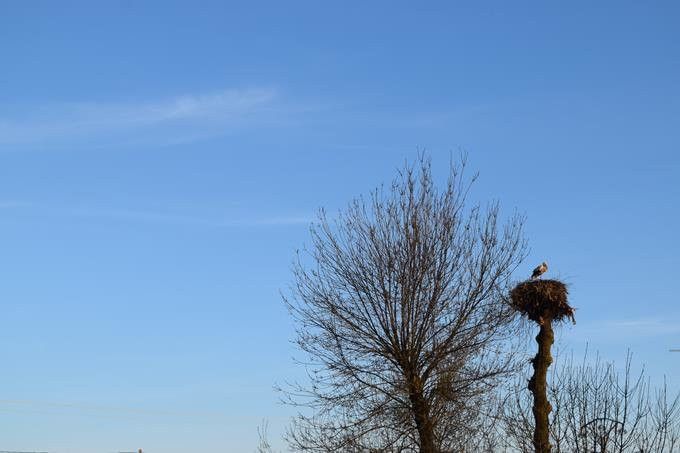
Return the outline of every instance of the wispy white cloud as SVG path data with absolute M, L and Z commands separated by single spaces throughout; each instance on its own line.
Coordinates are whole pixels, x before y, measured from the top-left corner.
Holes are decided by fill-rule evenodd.
M 158 224 L 215 228 L 244 227 L 254 227 L 308 225 L 315 219 L 312 215 L 292 215 L 288 216 L 235 213 L 208 212 L 200 213 L 172 210 L 134 209 L 88 206 L 61 206 L 36 203 L 18 202 L 0 202 L 0 208 L 22 207 L 34 214 L 61 217 L 88 219 L 98 219 L 110 221 L 151 223 Z
M 245 221 L 250 225 L 255 226 L 259 225 L 264 226 L 278 226 L 292 225 L 309 224 L 315 220 L 315 218 L 311 216 L 291 216 L 289 217 L 273 217 L 263 218 L 249 221 Z
M 68 208 L 60 210 L 61 214 L 73 216 L 144 222 L 179 225 L 189 225 L 209 227 L 246 227 L 269 226 L 280 226 L 309 224 L 312 220 L 312 216 L 285 216 L 231 215 L 196 215 L 179 213 L 144 210 L 110 209 L 92 208 Z
M 46 145 L 71 144 L 83 142 L 100 144 L 113 142 L 117 144 L 122 142 L 179 141 L 198 138 L 223 133 L 261 121 L 266 121 L 277 108 L 277 92 L 272 89 L 246 89 L 242 90 L 226 90 L 213 93 L 181 96 L 153 102 L 146 101 L 122 103 L 73 103 L 42 106 L 22 115 L 5 113 L 0 114 L 0 148 L 33 144 Z
M 7 209 L 20 208 L 30 206 L 30 203 L 24 202 L 25 201 L 11 200 L 0 200 L 0 209 Z
M 619 320 L 606 321 L 604 324 L 605 328 L 627 334 L 640 335 L 663 335 L 667 334 L 680 333 L 680 320 L 669 318 L 651 318 L 647 319 Z
M 222 417 L 226 415 L 220 412 L 202 411 L 174 411 L 158 409 L 152 409 L 133 407 L 111 406 L 106 406 L 76 402 L 59 402 L 31 400 L 0 399 L 0 411 L 19 412 L 27 411 L 31 413 L 37 412 L 47 414 L 61 414 L 71 412 L 79 413 L 90 416 L 149 416 L 153 417 L 166 416 L 191 418 L 200 417 Z
M 620 319 L 590 320 L 581 324 L 577 323 L 576 326 L 567 333 L 567 337 L 576 338 L 585 338 L 618 341 L 625 339 L 631 340 L 637 338 L 646 338 L 680 335 L 680 316 L 669 314 L 667 317 L 627 319 Z

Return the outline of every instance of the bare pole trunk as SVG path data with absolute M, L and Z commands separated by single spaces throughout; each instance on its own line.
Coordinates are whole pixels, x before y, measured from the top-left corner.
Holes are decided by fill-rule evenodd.
M 534 370 L 533 375 L 529 381 L 528 387 L 533 397 L 533 407 L 534 423 L 533 444 L 535 453 L 551 453 L 549 422 L 549 415 L 552 409 L 547 397 L 547 371 L 553 360 L 551 354 L 551 347 L 554 341 L 553 322 L 559 322 L 568 318 L 575 322 L 574 315 L 574 310 L 568 303 L 568 292 L 565 284 L 557 280 L 539 280 L 534 279 L 518 284 L 511 292 L 512 303 L 516 309 L 538 324 L 539 332 L 535 338 L 538 345 L 537 355 L 531 360 Z
M 552 362 L 551 347 L 554 341 L 554 336 L 551 319 L 545 319 L 540 325 L 540 330 L 536 338 L 538 345 L 538 352 L 532 361 L 534 373 L 528 384 L 528 388 L 532 393 L 534 401 L 532 411 L 534 416 L 535 424 L 533 442 L 536 453 L 551 453 L 551 446 L 549 440 L 549 415 L 552 409 L 547 397 L 547 374 L 548 368 Z

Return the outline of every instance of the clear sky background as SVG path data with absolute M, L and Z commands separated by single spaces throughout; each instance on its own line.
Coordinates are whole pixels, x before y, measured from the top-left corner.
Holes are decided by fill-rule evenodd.
M 589 348 L 620 362 L 630 347 L 637 367 L 644 363 L 654 382 L 680 377 L 680 347 L 679 260 L 680 248 L 680 3 L 616 1 L 606 2 L 445 2 L 418 6 L 404 2 L 0 2 L 0 307 L 0 449 L 92 453 L 144 448 L 149 453 L 254 451 L 260 419 L 269 418 L 272 443 L 282 448 L 279 438 L 292 409 L 279 405 L 272 385 L 301 375 L 292 363 L 292 326 L 278 294 L 291 282 L 290 266 L 295 250 L 308 243 L 308 226 L 320 206 L 334 213 L 353 197 L 393 178 L 396 169 L 423 149 L 430 153 L 438 175 L 444 176 L 451 152 L 468 150 L 470 166 L 482 174 L 472 196 L 477 201 L 498 199 L 506 211 L 526 212 L 531 253 L 518 278 L 546 259 L 552 275 L 569 281 L 579 324 L 565 327 L 557 340 L 561 354 Z

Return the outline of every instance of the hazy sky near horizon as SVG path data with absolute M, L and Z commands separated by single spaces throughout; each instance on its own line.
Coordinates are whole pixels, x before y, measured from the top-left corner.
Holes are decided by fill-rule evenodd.
M 308 226 L 321 206 L 334 213 L 354 197 L 392 179 L 397 169 L 424 149 L 431 155 L 437 177 L 444 177 L 451 153 L 467 150 L 471 168 L 481 173 L 471 197 L 483 203 L 496 198 L 507 214 L 515 209 L 526 214 L 531 254 L 516 277 L 527 276 L 535 265 L 547 259 L 551 274 L 568 281 L 579 324 L 562 328 L 557 346 L 562 355 L 588 348 L 621 363 L 627 348 L 655 381 L 680 376 L 680 335 L 680 308 L 677 291 L 680 245 L 680 5 L 676 2 L 433 2 L 426 6 L 395 2 L 60 2 L 0 1 L 0 298 L 2 305 L 0 336 L 0 450 L 36 450 L 57 453 L 96 453 L 142 448 L 149 453 L 254 451 L 259 421 L 269 419 L 272 442 L 281 449 L 280 434 L 293 410 L 280 405 L 272 385 L 302 375 L 291 362 L 293 329 L 279 295 L 291 282 L 290 266 L 296 250 L 309 243 Z

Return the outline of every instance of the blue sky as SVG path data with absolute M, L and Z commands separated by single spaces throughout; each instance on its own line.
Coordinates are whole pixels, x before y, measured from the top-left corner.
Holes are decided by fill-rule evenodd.
M 4 2 L 0 5 L 0 289 L 3 311 L 0 333 L 0 449 L 82 453 L 143 449 L 149 453 L 253 451 L 258 423 L 267 417 L 275 446 L 292 409 L 279 405 L 272 385 L 301 375 L 292 363 L 292 326 L 278 295 L 291 281 L 290 265 L 295 251 L 308 241 L 308 225 L 320 206 L 334 213 L 352 198 L 393 177 L 397 168 L 425 149 L 442 177 L 451 153 L 467 150 L 471 167 L 482 173 L 472 197 L 476 200 L 498 199 L 506 211 L 526 212 L 531 255 L 521 270 L 525 274 L 546 258 L 553 274 L 569 282 L 579 324 L 564 328 L 557 343 L 560 351 L 598 350 L 605 359 L 622 360 L 628 347 L 655 381 L 680 375 L 680 355 L 667 352 L 680 344 L 680 307 L 676 290 L 680 248 L 680 30 L 680 8 L 676 2 L 467 2 L 415 5 L 404 2 L 241 2 Z

